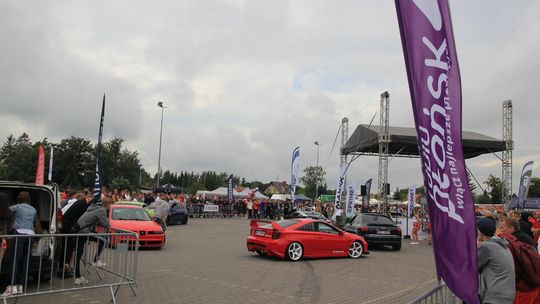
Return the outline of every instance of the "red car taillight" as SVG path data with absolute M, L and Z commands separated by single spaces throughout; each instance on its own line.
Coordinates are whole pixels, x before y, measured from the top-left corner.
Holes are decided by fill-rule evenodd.
M 397 235 L 401 235 L 402 233 L 402 231 L 400 227 L 398 227 L 400 226 L 396 227 L 395 231 Z
M 368 226 L 366 225 L 359 227 L 357 229 L 358 232 L 367 233 L 369 230 Z
M 62 225 L 63 215 L 62 210 L 63 209 L 59 208 L 57 210 L 57 218 L 56 216 L 57 224 L 57 231 L 58 233 L 62 233 Z
M 278 239 L 280 237 L 281 233 L 280 231 L 274 230 L 272 234 L 272 239 Z

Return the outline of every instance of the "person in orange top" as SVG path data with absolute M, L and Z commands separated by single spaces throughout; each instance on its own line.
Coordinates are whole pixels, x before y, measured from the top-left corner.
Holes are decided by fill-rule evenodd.
M 254 218 L 258 219 L 259 217 L 259 202 L 258 200 L 254 200 L 253 204 L 253 208 Z

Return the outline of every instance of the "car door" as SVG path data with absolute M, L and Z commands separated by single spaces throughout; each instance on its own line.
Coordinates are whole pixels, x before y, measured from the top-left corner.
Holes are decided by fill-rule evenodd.
M 318 237 L 319 233 L 317 232 L 316 227 L 314 222 L 309 222 L 304 225 L 297 228 L 294 234 L 296 240 L 302 243 L 304 248 L 304 256 L 310 256 L 318 254 Z
M 330 256 L 340 256 L 346 253 L 346 243 L 342 235 L 340 235 L 340 231 L 333 227 L 325 223 L 321 222 L 317 222 L 318 239 L 318 243 L 319 253 Z

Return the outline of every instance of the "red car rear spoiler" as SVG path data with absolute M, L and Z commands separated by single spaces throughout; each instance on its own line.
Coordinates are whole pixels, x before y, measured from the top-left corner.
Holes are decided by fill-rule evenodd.
M 278 224 L 274 221 L 262 220 L 251 220 L 250 225 L 252 229 L 255 229 L 259 227 L 259 223 L 267 223 L 271 224 L 272 228 L 276 230 L 282 230 L 283 228 Z

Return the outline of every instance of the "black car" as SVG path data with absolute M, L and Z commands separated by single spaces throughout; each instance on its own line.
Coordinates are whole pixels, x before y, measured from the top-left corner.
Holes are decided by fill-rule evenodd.
M 182 203 L 175 202 L 173 203 L 172 203 L 169 209 L 169 213 L 167 217 L 166 224 L 168 225 L 179 224 L 183 224 L 181 225 L 187 224 L 188 220 L 188 214 L 186 206 Z
M 344 228 L 347 232 L 354 233 L 364 237 L 369 245 L 391 245 L 393 250 L 401 250 L 402 233 L 401 228 L 391 219 L 389 215 L 373 213 L 358 213 L 348 222 Z
M 309 211 L 296 211 L 291 214 L 285 217 L 286 219 L 299 218 L 309 218 L 314 219 L 321 220 L 328 223 L 332 222 L 323 215 L 321 213 Z

